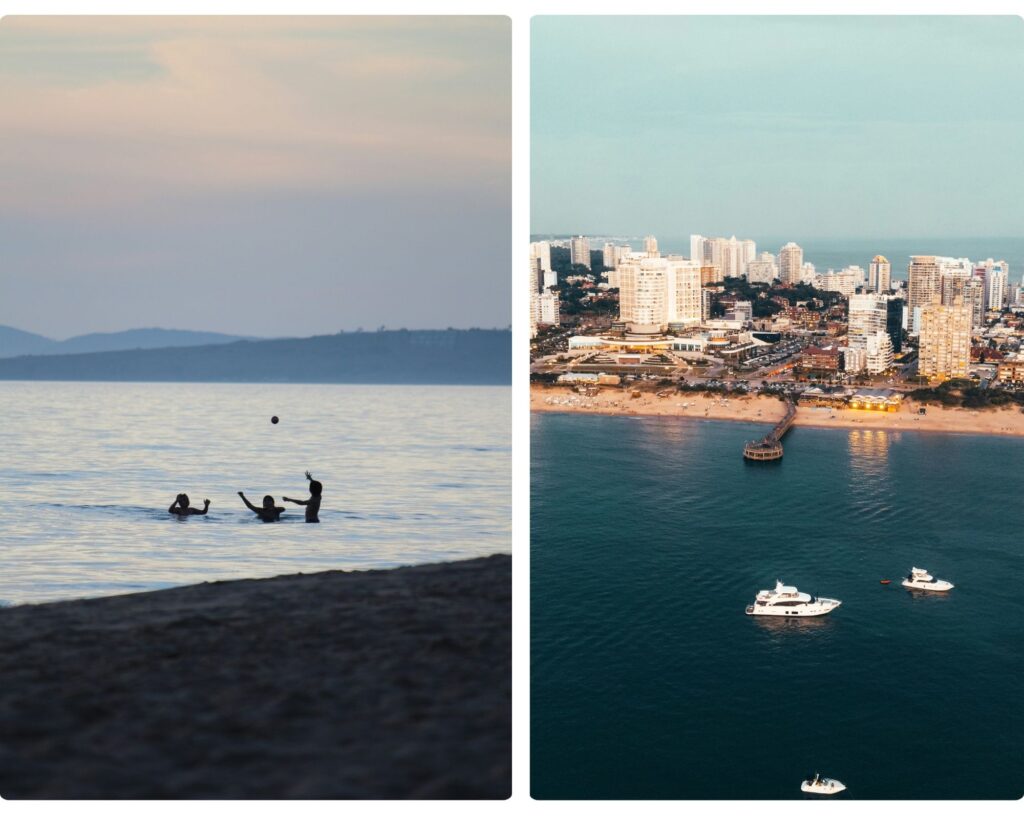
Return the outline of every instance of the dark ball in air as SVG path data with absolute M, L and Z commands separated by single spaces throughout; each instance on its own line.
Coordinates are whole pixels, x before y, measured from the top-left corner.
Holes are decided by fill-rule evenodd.
M 279 420 L 278 416 L 274 415 L 276 416 L 272 416 L 271 420 L 272 424 L 276 424 L 280 421 Z

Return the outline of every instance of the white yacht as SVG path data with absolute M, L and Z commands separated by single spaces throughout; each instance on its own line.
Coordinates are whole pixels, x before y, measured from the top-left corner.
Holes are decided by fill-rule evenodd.
M 830 612 L 842 603 L 838 599 L 822 598 L 799 592 L 796 587 L 783 585 L 782 581 L 778 581 L 774 590 L 763 590 L 759 591 L 753 604 L 746 607 L 746 614 L 751 615 L 800 617 L 824 615 Z
M 935 578 L 924 569 L 914 568 L 911 569 L 910 573 L 902 582 L 902 586 L 912 589 L 931 591 L 947 591 L 955 587 L 950 581 Z
M 816 773 L 812 779 L 803 781 L 801 785 L 801 791 L 809 793 L 814 793 L 822 795 L 833 795 L 845 790 L 846 786 L 839 781 L 831 778 L 823 777 Z

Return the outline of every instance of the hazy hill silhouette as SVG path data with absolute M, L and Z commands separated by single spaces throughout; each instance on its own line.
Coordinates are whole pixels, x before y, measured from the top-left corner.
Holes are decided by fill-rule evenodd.
M 25 380 L 159 381 L 408 384 L 509 384 L 511 380 L 511 331 L 474 329 L 360 332 L 298 339 L 281 339 L 201 346 L 117 351 L 70 355 L 24 356 L 0 360 L 0 380 Z
M 53 351 L 54 347 L 58 342 L 43 336 L 0 324 L 0 358 L 10 356 L 48 353 Z
M 193 346 L 228 343 L 240 340 L 256 340 L 249 337 L 210 332 L 193 331 L 158 328 L 144 328 L 108 333 L 95 333 L 77 336 L 61 341 L 0 324 L 0 359 L 22 355 L 48 355 L 86 353 L 105 351 Z

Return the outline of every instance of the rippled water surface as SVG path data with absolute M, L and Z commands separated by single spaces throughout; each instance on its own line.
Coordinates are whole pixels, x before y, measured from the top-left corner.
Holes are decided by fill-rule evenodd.
M 510 390 L 502 387 L 45 383 L 1 382 L 0 493 L 0 601 L 7 604 L 114 594 L 204 581 L 334 569 L 372 568 L 473 557 L 510 550 Z M 308 498 L 307 469 L 325 485 L 319 525 L 305 524 L 302 507 L 281 503 L 281 496 Z M 258 505 L 267 493 L 289 509 L 280 523 L 264 524 L 243 507 L 239 489 Z M 187 492 L 194 508 L 211 499 L 209 516 L 179 519 L 166 513 L 178 492 Z
M 532 794 L 540 798 L 798 798 L 800 781 L 816 771 L 847 783 L 849 798 L 1017 798 L 1024 790 L 1021 696 L 1024 692 L 1021 504 L 1024 440 L 858 430 L 795 429 L 785 440 L 786 458 L 779 464 L 745 464 L 741 443 L 763 433 L 763 426 L 690 420 L 536 414 L 532 420 Z M 814 594 L 840 598 L 843 606 L 823 619 L 769 622 L 744 615 L 744 606 L 778 579 Z M 949 595 L 911 593 L 898 585 L 912 564 L 957 584 Z

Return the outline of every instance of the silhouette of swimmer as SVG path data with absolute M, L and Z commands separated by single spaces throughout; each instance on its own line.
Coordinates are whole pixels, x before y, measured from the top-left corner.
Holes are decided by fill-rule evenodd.
M 285 507 L 278 507 L 274 505 L 274 498 L 269 495 L 263 497 L 263 507 L 256 507 L 247 499 L 242 491 L 237 492 L 247 507 L 265 522 L 273 522 L 278 520 L 281 514 L 285 511 Z
M 201 510 L 190 507 L 190 500 L 187 494 L 181 492 L 176 498 L 175 502 L 169 507 L 168 512 L 174 514 L 181 516 L 196 515 L 206 515 L 210 505 L 210 499 L 204 499 L 204 508 Z
M 305 514 L 305 521 L 319 523 L 318 514 L 321 502 L 322 486 L 321 482 L 313 479 L 309 471 L 305 471 L 305 475 L 309 482 L 309 489 L 311 496 L 307 501 L 283 497 L 282 500 L 304 506 L 306 507 Z

